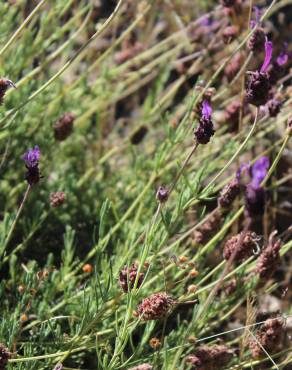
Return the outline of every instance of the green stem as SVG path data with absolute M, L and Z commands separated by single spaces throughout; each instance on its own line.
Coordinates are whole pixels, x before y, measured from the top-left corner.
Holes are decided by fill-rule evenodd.
M 31 187 L 32 186 L 28 185 L 22 201 L 19 207 L 15 218 L 12 224 L 5 241 L 4 244 L 3 251 L 4 251 L 8 244 L 11 238 L 17 223 L 23 209 L 25 203 L 28 197 Z
M 46 1 L 47 0 L 41 0 L 40 2 L 29 15 L 24 21 L 21 25 L 15 32 L 8 41 L 3 47 L 0 51 L 0 56 L 4 55 L 3 54 L 7 49 L 13 42 L 21 32 L 26 26 L 32 18 L 37 12 L 40 8 Z

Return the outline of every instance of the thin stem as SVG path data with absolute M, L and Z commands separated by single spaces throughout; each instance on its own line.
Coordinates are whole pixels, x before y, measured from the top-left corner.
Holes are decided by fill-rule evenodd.
M 0 51 L 0 56 L 2 56 L 2 55 L 13 42 L 25 27 L 36 13 L 39 9 L 46 1 L 47 0 L 41 0 L 40 2 L 29 15 L 15 32 L 8 41 L 3 47 Z
M 283 141 L 282 145 L 278 153 L 269 170 L 261 184 L 261 186 L 264 186 L 267 182 L 269 178 L 270 178 L 276 167 L 279 161 L 286 146 L 290 138 L 289 134 L 288 136 L 287 134 Z
M 263 346 L 253 333 L 247 328 L 247 330 L 257 343 L 261 348 L 262 350 L 267 356 L 273 364 L 277 370 L 278 369 L 280 368 L 277 365 L 266 350 L 265 349 Z
M 171 194 L 175 187 L 183 172 L 189 161 L 196 150 L 199 144 L 196 142 L 193 146 L 190 152 L 183 163 L 182 166 L 179 171 L 172 185 L 169 190 L 169 194 Z
M 22 201 L 19 207 L 15 218 L 12 224 L 5 241 L 4 244 L 3 251 L 6 248 L 11 238 L 17 223 L 23 209 L 25 203 L 28 197 L 31 187 L 32 186 L 28 185 Z

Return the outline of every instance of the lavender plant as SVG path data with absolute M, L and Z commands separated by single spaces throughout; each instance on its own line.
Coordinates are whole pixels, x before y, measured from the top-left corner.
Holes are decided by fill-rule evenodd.
M 292 5 L 291 0 L 224 0 L 220 1 L 118 0 L 79 1 L 67 0 L 15 1 L 0 1 L 0 268 L 1 274 L 0 369 L 59 369 L 205 370 L 226 369 L 288 369 L 291 365 L 291 212 L 291 36 L 289 28 Z

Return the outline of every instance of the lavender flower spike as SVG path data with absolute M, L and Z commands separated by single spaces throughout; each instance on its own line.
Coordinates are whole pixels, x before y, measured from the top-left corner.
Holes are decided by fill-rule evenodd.
M 267 37 L 266 39 L 265 46 L 265 59 L 263 64 L 260 70 L 260 72 L 264 73 L 266 72 L 271 60 L 272 56 L 273 47 L 272 42 L 268 41 Z
M 262 157 L 254 163 L 251 172 L 252 181 L 246 186 L 245 193 L 245 210 L 248 217 L 253 218 L 253 216 L 263 214 L 266 198 L 265 191 L 261 185 L 261 183 L 265 177 L 267 173 L 269 165 L 269 159 L 266 157 Z
M 30 168 L 38 166 L 39 161 L 40 157 L 40 151 L 38 146 L 35 146 L 34 149 L 29 149 L 22 157 L 22 158 L 25 162 L 27 168 Z
M 38 146 L 35 146 L 33 149 L 29 149 L 22 157 L 25 163 L 27 170 L 25 177 L 25 178 L 29 185 L 33 185 L 38 183 L 41 177 L 42 177 L 40 173 L 39 167 L 40 151 Z
M 254 187 L 259 187 L 261 183 L 265 177 L 270 164 L 269 159 L 268 157 L 263 156 L 255 162 L 253 166 L 251 171 L 252 173 L 252 179 L 251 183 L 253 186 Z
M 202 117 L 208 120 L 211 118 L 212 110 L 212 109 L 208 101 L 205 99 L 202 104 Z

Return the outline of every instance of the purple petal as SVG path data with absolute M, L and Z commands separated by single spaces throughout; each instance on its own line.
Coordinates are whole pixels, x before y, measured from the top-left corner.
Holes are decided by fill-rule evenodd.
M 251 182 L 252 186 L 257 187 L 259 187 L 261 182 L 262 182 L 266 175 L 270 164 L 269 159 L 269 158 L 264 156 L 257 160 L 254 164 L 251 171 L 252 173 L 252 180 Z
M 267 37 L 266 39 L 265 46 L 265 59 L 260 71 L 265 73 L 270 63 L 272 56 L 273 47 L 272 42 L 268 41 Z
M 202 117 L 206 119 L 210 119 L 211 118 L 212 110 L 212 109 L 208 101 L 206 100 L 204 100 L 202 104 Z
M 32 149 L 29 149 L 22 157 L 22 158 L 25 162 L 28 167 L 32 167 L 37 166 L 40 158 L 40 150 L 38 146 L 36 146 Z
M 261 15 L 261 12 L 259 8 L 255 6 L 254 5 L 253 9 L 255 13 L 255 20 L 251 20 L 250 23 L 250 28 L 252 29 L 259 23 Z
M 250 169 L 250 163 L 243 163 L 238 170 L 236 174 L 236 177 L 239 181 L 241 177 L 241 175 L 245 172 L 247 172 L 248 173 Z
M 251 29 L 255 28 L 256 24 L 256 21 L 252 20 L 250 22 L 250 27 Z
M 203 15 L 199 22 L 199 24 L 202 26 L 207 26 L 211 24 L 212 22 L 209 16 L 207 15 Z
M 288 54 L 284 53 L 282 53 L 277 57 L 276 61 L 279 66 L 281 66 L 285 65 L 288 61 L 289 57 Z

